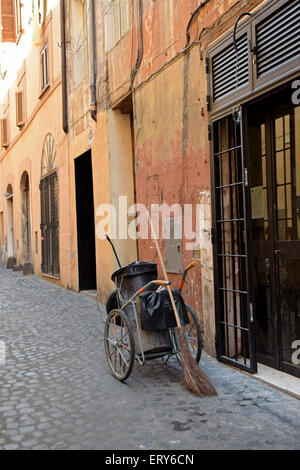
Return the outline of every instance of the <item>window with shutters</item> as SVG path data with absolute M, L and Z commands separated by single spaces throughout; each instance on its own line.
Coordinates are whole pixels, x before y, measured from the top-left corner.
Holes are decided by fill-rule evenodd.
M 24 125 L 25 121 L 24 104 L 24 90 L 21 90 L 16 92 L 16 125 L 20 128 Z
M 233 92 L 249 85 L 249 74 L 248 51 L 248 35 L 246 31 L 237 41 L 237 52 L 232 43 L 230 44 L 215 55 L 212 60 L 213 90 L 213 100 L 216 101 L 222 99 Z
M 0 37 L 1 42 L 16 42 L 16 31 L 15 8 L 15 0 L 1 0 L 1 14 L 2 34 L 2 38 Z
M 300 57 L 300 33 L 299 29 L 300 7 L 300 0 L 296 0 L 282 1 L 272 2 L 272 7 L 264 11 L 264 15 L 254 20 L 252 27 L 253 42 L 255 46 L 255 58 L 253 74 L 254 74 L 255 85 L 258 86 L 266 82 L 276 78 L 280 78 L 287 74 L 299 71 Z
M 42 261 L 41 266 L 43 274 L 59 277 L 59 227 L 58 204 L 58 177 L 56 167 L 56 153 L 54 140 L 51 134 L 48 134 L 45 139 L 42 156 L 40 188 L 41 204 L 41 245 Z
M 268 2 L 259 10 L 241 21 L 237 28 L 236 37 L 236 49 L 233 40 L 233 30 L 207 50 L 207 69 L 209 80 L 209 87 L 210 109 L 213 112 L 243 99 L 277 80 L 290 77 L 300 72 L 300 37 L 299 32 L 300 0 L 279 0 Z
M 85 0 L 73 0 L 71 4 L 72 22 L 72 42 L 73 72 L 73 76 L 74 88 L 77 88 L 83 80 L 87 77 L 88 73 L 88 64 L 87 41 L 87 4 Z
M 41 92 L 43 93 L 49 86 L 49 68 L 48 49 L 48 44 L 46 43 L 43 48 L 41 52 Z
M 129 0 L 110 0 L 108 8 L 105 17 L 105 37 L 106 51 L 111 50 L 125 35 L 128 31 L 130 26 L 129 18 L 130 8 L 129 4 Z
M 16 30 L 16 43 L 18 44 L 19 41 L 23 32 L 22 25 L 22 9 L 23 5 L 22 1 L 24 0 L 15 0 L 15 10 L 16 16 L 15 14 Z
M 48 3 L 50 3 L 46 0 L 37 0 L 38 5 L 39 19 L 39 23 L 42 25 L 49 11 L 49 7 Z
M 4 148 L 8 147 L 9 144 L 8 139 L 8 120 L 7 118 L 3 118 L 2 120 L 1 118 L 1 146 Z

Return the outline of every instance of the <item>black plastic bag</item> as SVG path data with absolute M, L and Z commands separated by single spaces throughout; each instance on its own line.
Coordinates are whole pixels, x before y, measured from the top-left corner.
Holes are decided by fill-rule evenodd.
M 141 329 L 147 331 L 157 331 L 177 327 L 177 324 L 175 316 L 167 289 L 163 289 L 152 292 L 147 291 L 141 294 L 140 293 L 141 315 Z M 189 323 L 189 319 L 184 301 L 178 290 L 172 289 L 173 296 L 179 317 L 182 325 Z

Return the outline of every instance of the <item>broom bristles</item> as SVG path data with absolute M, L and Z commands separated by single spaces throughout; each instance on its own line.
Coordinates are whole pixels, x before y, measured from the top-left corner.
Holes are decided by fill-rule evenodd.
M 189 390 L 196 395 L 202 397 L 208 397 L 217 396 L 217 392 L 215 388 L 205 373 L 200 368 L 195 360 L 192 356 L 190 351 L 188 347 L 187 341 L 182 327 L 178 327 L 177 331 L 179 342 L 182 367 L 184 372 L 186 383 Z

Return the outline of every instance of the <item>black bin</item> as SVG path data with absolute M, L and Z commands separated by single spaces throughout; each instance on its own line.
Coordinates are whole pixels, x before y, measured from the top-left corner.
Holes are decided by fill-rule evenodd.
M 121 291 L 122 296 L 126 301 L 131 297 L 140 289 L 145 285 L 151 281 L 157 279 L 157 264 L 152 262 L 138 262 L 138 261 L 130 264 L 119 269 L 113 273 L 111 278 L 113 281 Z M 157 285 L 153 285 L 153 290 L 157 289 Z

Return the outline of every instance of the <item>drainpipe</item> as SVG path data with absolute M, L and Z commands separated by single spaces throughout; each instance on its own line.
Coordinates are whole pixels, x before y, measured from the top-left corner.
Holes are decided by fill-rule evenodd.
M 137 58 L 136 63 L 131 73 L 131 89 L 133 89 L 134 80 L 141 64 L 143 57 L 144 50 L 143 37 L 143 0 L 139 0 L 138 8 L 139 10 L 139 46 Z
M 95 55 L 96 51 L 95 44 L 95 4 L 94 0 L 89 0 L 89 35 L 90 69 L 90 111 L 92 119 L 96 121 L 97 119 L 97 110 L 96 89 L 96 66 Z
M 68 118 L 67 95 L 67 84 L 66 61 L 66 36 L 65 21 L 66 15 L 65 0 L 60 0 L 60 15 L 61 37 L 61 62 L 62 84 L 62 113 L 63 129 L 66 134 L 68 133 Z
M 207 4 L 208 4 L 210 0 L 202 0 L 201 4 L 199 5 L 193 13 L 188 23 L 186 30 L 186 48 L 189 46 L 190 42 L 190 29 L 194 20 L 197 16 L 201 9 Z

